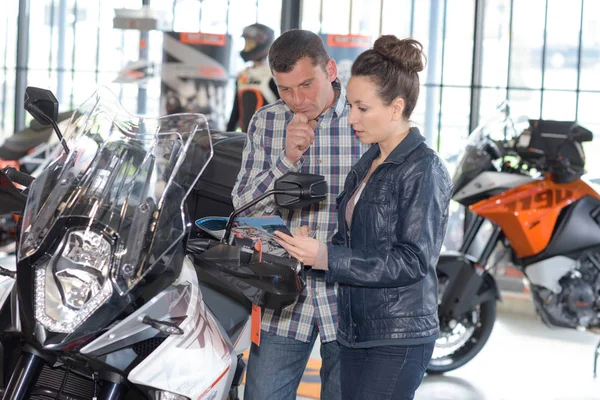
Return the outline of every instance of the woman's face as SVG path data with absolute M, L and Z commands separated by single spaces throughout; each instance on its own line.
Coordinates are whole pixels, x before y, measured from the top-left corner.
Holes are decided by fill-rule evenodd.
M 399 117 L 397 108 L 393 103 L 389 105 L 385 105 L 377 92 L 377 88 L 370 78 L 362 76 L 352 76 L 349 80 L 347 86 L 347 100 L 350 107 L 350 112 L 348 120 L 360 141 L 365 144 L 379 143 L 384 141 L 390 137 L 397 129 Z

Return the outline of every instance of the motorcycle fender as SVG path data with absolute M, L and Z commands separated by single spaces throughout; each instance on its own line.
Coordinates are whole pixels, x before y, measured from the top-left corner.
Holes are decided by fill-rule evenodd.
M 438 274 L 443 274 L 448 278 L 446 282 L 439 308 L 439 315 L 458 317 L 473 309 L 478 305 L 484 302 L 494 298 L 501 301 L 501 295 L 497 285 L 493 276 L 488 273 L 485 269 L 476 265 L 475 262 L 464 255 L 459 253 L 449 253 L 441 255 L 437 266 Z

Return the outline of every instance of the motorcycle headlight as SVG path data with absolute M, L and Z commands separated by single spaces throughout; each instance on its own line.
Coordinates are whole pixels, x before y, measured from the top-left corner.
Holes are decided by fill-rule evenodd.
M 37 321 L 52 332 L 71 333 L 86 319 L 98 309 L 112 294 L 112 284 L 108 278 L 112 252 L 112 245 L 104 236 L 90 230 L 71 230 L 63 239 L 54 255 L 46 262 L 40 263 L 35 269 L 35 314 Z

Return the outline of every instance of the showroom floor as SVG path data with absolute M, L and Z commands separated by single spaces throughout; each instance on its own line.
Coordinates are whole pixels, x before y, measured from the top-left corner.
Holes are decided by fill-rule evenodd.
M 464 367 L 442 376 L 426 376 L 416 395 L 414 400 L 585 400 L 600 399 L 600 377 L 595 380 L 593 376 L 593 356 L 595 347 L 600 337 L 589 333 L 563 329 L 549 329 L 527 310 L 532 305 L 527 302 L 519 312 L 510 311 L 503 307 L 499 312 L 499 317 L 487 345 L 477 357 Z M 316 347 L 313 351 L 313 357 L 305 374 L 297 399 L 318 399 L 318 381 L 319 353 Z

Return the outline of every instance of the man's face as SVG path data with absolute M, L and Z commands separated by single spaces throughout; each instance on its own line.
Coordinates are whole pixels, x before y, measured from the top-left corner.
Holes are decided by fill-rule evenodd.
M 298 61 L 290 72 L 284 73 L 274 71 L 273 75 L 278 87 L 281 98 L 294 113 L 302 113 L 310 120 L 319 116 L 333 101 L 335 93 L 331 84 L 337 77 L 337 69 L 334 59 L 329 60 L 325 71 L 319 66 L 314 66 L 308 57 L 304 57 Z

